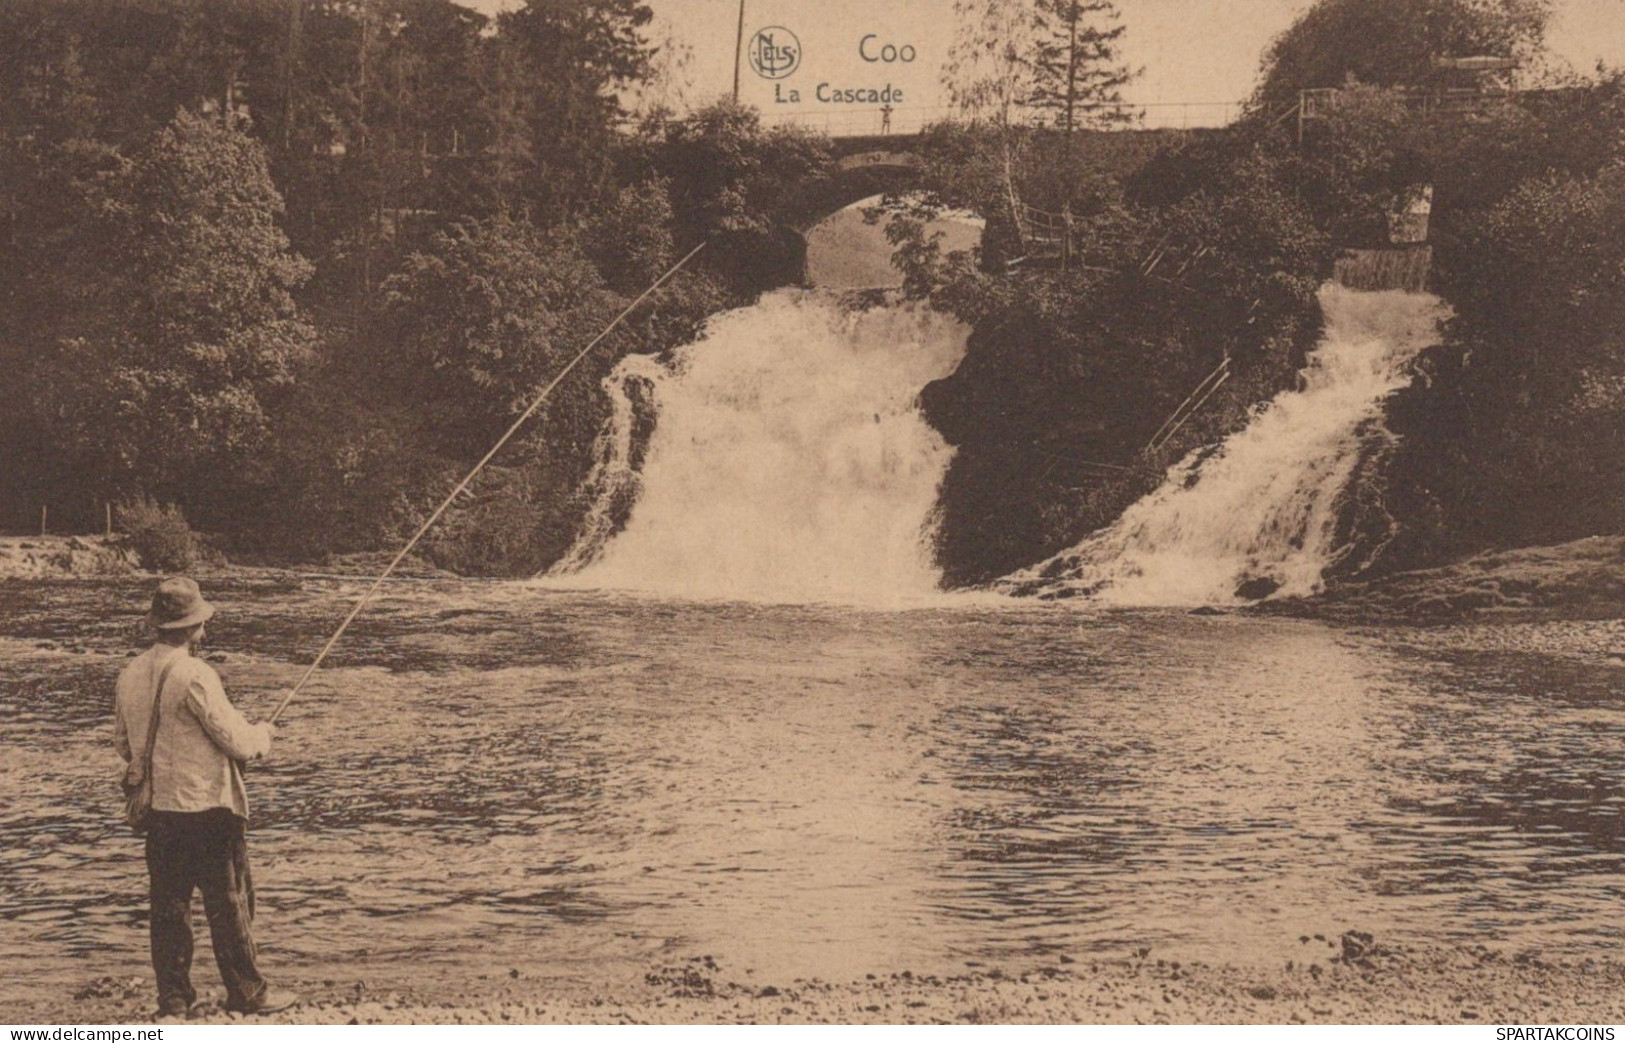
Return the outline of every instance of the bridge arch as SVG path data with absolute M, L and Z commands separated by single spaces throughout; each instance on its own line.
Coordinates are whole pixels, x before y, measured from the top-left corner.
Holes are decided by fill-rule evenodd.
M 803 236 L 814 226 L 853 203 L 872 196 L 907 190 L 917 184 L 923 162 L 917 154 L 902 150 L 875 149 L 842 155 L 835 160 L 826 176 L 803 184 L 784 204 L 781 220 Z
M 795 201 L 797 212 L 789 223 L 802 243 L 802 282 L 837 290 L 885 289 L 902 285 L 902 274 L 890 264 L 894 248 L 887 240 L 883 224 L 869 224 L 852 205 L 887 194 L 905 192 L 918 186 L 923 162 L 917 154 L 898 149 L 873 149 L 840 155 L 825 176 L 804 186 Z M 946 215 L 931 224 L 929 230 L 943 234 L 943 250 L 962 250 L 974 247 L 981 239 L 983 224 L 967 215 Z

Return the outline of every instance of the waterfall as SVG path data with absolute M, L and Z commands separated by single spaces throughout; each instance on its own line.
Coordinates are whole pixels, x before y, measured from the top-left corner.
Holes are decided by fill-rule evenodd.
M 916 404 L 924 384 L 951 374 L 963 355 L 968 331 L 951 319 L 922 308 L 895 306 L 853 311 L 826 292 L 781 289 L 749 307 L 714 317 L 702 338 L 665 361 L 649 356 L 628 356 L 604 384 L 615 404 L 590 483 L 597 499 L 578 542 L 548 577 L 553 584 L 759 600 L 887 603 L 936 591 L 939 577 L 931 556 L 938 490 L 953 451 L 927 423 Z
M 1339 540 L 1339 523 L 1351 480 L 1364 457 L 1393 438 L 1381 425 L 1386 397 L 1409 382 L 1411 359 L 1437 340 L 1438 325 L 1448 312 L 1436 296 L 1390 291 L 1364 294 L 1330 284 L 1319 293 L 1326 331 L 1301 376 L 1300 388 L 1279 395 L 1215 451 L 1197 451 L 1170 469 L 1162 486 L 1129 508 L 1116 523 L 1048 561 L 998 583 L 998 590 L 1045 596 L 1088 596 L 1107 603 L 1129 605 L 1186 605 L 1221 604 L 1271 595 L 1308 595 L 1321 589 L 1325 571 L 1351 550 Z

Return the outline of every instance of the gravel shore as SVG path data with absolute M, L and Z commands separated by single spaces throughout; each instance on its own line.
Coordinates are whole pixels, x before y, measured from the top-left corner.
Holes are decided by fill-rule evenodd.
M 1446 566 L 1385 576 L 1374 580 L 1334 584 L 1326 594 L 1307 599 L 1268 601 L 1255 607 L 1261 613 L 1305 616 L 1339 622 L 1383 625 L 1410 624 L 1433 626 L 1462 622 L 1497 624 L 1560 620 L 1616 620 L 1625 615 L 1625 536 L 1583 538 L 1566 544 L 1483 553 Z
M 1363 936 L 1353 942 L 1306 938 L 1303 959 L 1272 968 L 1176 963 L 1147 957 L 1111 962 L 1063 961 L 1017 976 L 990 969 L 952 978 L 902 972 L 850 981 L 796 980 L 778 984 L 740 984 L 708 956 L 649 971 L 642 982 L 614 990 L 501 973 L 480 997 L 429 995 L 377 985 L 291 982 L 303 998 L 298 1006 L 273 1016 L 244 1018 L 221 1012 L 217 1000 L 206 1000 L 195 1012 L 191 1023 L 380 1024 L 1202 1024 L 1514 1024 L 1612 1024 L 1625 1022 L 1625 963 L 1594 961 L 1550 963 L 1522 954 L 1514 958 L 1487 948 L 1391 951 Z M 18 1013 L 35 1024 L 139 1023 L 151 1020 L 150 982 L 142 979 L 99 979 L 70 999 Z
M 45 536 L 41 537 L 0 537 L 0 579 L 33 580 L 78 577 L 100 577 L 126 575 L 136 572 L 135 556 L 117 540 L 101 537 Z

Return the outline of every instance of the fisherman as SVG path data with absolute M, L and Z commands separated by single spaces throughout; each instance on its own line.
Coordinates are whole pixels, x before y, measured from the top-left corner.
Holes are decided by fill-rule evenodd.
M 150 945 L 158 992 L 158 1016 L 185 1016 L 198 999 L 189 977 L 194 946 L 191 917 L 193 890 L 201 890 L 215 957 L 227 991 L 226 1009 L 244 1013 L 269 1013 L 290 1007 L 298 998 L 269 986 L 258 969 L 251 929 L 255 902 L 246 842 L 247 797 L 239 762 L 263 757 L 268 752 L 275 726 L 268 722 L 250 724 L 228 699 L 216 671 L 190 652 L 205 637 L 205 624 L 215 613 L 192 578 L 174 577 L 159 582 L 146 622 L 158 633 L 155 644 L 127 665 L 117 680 L 114 743 L 126 763 L 146 748 L 155 695 L 160 699 L 150 768 L 153 790 L 151 825 L 147 833 L 145 855 L 150 877 Z

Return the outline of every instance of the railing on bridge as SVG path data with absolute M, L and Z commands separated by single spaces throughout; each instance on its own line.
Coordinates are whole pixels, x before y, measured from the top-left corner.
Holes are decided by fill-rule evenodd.
M 835 137 L 915 133 L 930 124 L 968 118 L 964 111 L 952 106 L 897 106 L 888 118 L 880 108 L 826 108 L 764 113 L 764 121 L 770 125 L 803 127 Z M 1245 103 L 1237 102 L 1161 102 L 1083 106 L 1080 121 L 1089 129 L 1099 125 L 1126 130 L 1204 129 L 1226 126 L 1242 114 Z M 1056 127 L 1054 115 L 1023 113 L 1011 121 L 1018 126 L 1034 128 Z
M 1403 105 L 1422 116 L 1477 113 L 1498 104 L 1527 96 L 1556 93 L 1561 91 L 1533 90 L 1521 91 L 1503 87 L 1429 88 L 1398 89 L 1390 93 Z M 1330 117 L 1342 104 L 1344 91 L 1339 88 L 1318 88 L 1300 91 L 1298 104 L 1283 114 L 1281 120 L 1296 117 L 1298 124 L 1298 140 L 1303 142 L 1308 123 Z
M 1011 188 L 1011 210 L 1021 248 L 1020 255 L 1005 262 L 1009 268 L 1056 267 L 1119 271 L 1137 270 L 1142 276 L 1180 285 L 1192 267 L 1212 253 L 1212 248 L 1199 242 L 1176 242 L 1169 236 L 1151 246 L 1138 262 L 1123 263 L 1133 245 L 1129 237 L 1114 234 L 1096 224 L 1078 219 L 1066 206 L 1060 213 L 1042 210 L 1020 200 Z
M 971 119 L 964 111 L 952 106 L 901 106 L 894 106 L 889 114 L 881 107 L 807 107 L 778 111 L 771 107 L 761 113 L 767 126 L 794 126 L 836 137 L 862 136 L 911 135 L 934 123 Z M 1160 102 L 1083 106 L 1084 122 L 1106 124 L 1121 130 L 1156 130 L 1203 129 L 1227 126 L 1243 113 L 1246 103 L 1238 102 Z M 1034 128 L 1056 127 L 1054 116 L 1026 113 L 1012 121 L 1018 126 Z M 655 121 L 660 124 L 690 122 L 686 116 Z M 643 126 L 646 122 L 635 119 L 625 121 L 627 126 Z

